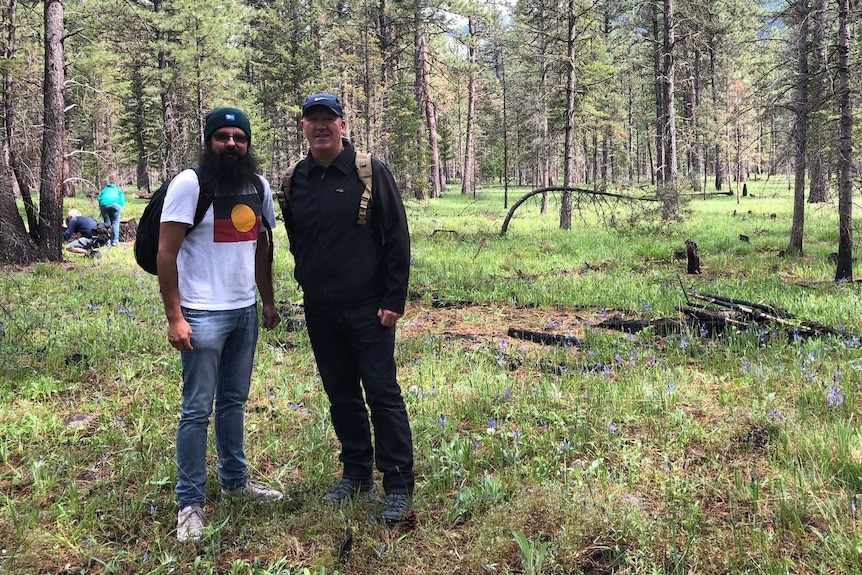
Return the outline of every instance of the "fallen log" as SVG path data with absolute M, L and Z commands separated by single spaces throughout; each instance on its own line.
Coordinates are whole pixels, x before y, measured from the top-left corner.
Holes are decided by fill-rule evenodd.
M 772 306 L 714 295 L 689 292 L 689 296 L 735 312 L 739 318 L 734 320 L 737 324 L 746 325 L 752 321 L 758 324 L 776 324 L 782 326 L 791 340 L 799 337 L 803 338 L 813 336 L 834 335 L 842 337 L 854 336 L 855 335 L 818 322 L 797 319 L 793 314 L 786 310 Z
M 662 336 L 681 332 L 681 324 L 678 319 L 666 318 L 660 318 L 647 320 L 635 319 L 626 320 L 617 316 L 615 316 L 596 324 L 596 327 L 611 329 L 628 333 L 637 333 L 651 327 L 655 333 Z
M 507 332 L 508 337 L 525 340 L 546 345 L 556 345 L 565 347 L 582 346 L 582 340 L 574 336 L 566 336 L 566 335 L 537 332 L 516 328 L 510 327 Z

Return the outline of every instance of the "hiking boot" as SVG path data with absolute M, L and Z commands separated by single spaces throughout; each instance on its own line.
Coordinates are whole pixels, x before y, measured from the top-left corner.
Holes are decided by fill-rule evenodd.
M 223 498 L 241 498 L 263 502 L 281 500 L 283 496 L 282 492 L 259 483 L 248 481 L 244 486 L 229 490 L 222 488 L 221 493 Z
M 412 508 L 412 503 L 409 495 L 402 493 L 391 493 L 386 495 L 381 515 L 382 519 L 390 526 L 399 524 L 406 516 Z
M 177 538 L 179 542 L 184 542 L 191 541 L 196 542 L 200 540 L 205 521 L 205 516 L 200 504 L 195 503 L 185 506 L 178 512 L 177 519 Z
M 362 492 L 369 492 L 373 490 L 374 486 L 373 479 L 369 478 L 365 480 L 361 480 L 349 478 L 342 478 L 322 496 L 321 501 L 327 503 L 338 505 Z

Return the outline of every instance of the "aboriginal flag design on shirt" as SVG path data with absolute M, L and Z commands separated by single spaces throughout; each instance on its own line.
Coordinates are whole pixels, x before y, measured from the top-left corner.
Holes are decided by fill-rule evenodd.
M 261 223 L 261 202 L 258 193 L 254 193 L 237 196 L 215 196 L 213 200 L 214 224 L 214 242 L 235 242 L 252 241 L 257 239 Z

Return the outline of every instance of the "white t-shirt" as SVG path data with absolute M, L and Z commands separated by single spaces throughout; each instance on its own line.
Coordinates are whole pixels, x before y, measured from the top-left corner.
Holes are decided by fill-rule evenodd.
M 255 304 L 255 254 L 259 234 L 266 229 L 260 218 L 265 218 L 272 228 L 275 224 L 272 195 L 268 181 L 260 175 L 265 194 L 261 205 L 256 188 L 250 187 L 242 196 L 216 197 L 201 221 L 183 240 L 177 259 L 180 305 L 192 309 L 213 311 L 239 309 Z M 193 169 L 187 169 L 178 174 L 170 183 L 165 198 L 160 221 L 193 224 L 200 189 L 197 175 Z

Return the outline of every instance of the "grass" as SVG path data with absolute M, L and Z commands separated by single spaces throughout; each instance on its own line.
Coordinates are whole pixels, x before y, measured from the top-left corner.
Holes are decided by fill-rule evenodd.
M 380 489 L 337 510 L 321 506 L 317 498 L 338 473 L 337 446 L 306 334 L 286 325 L 261 335 L 246 420 L 246 450 L 253 476 L 283 487 L 285 501 L 264 507 L 218 500 L 213 447 L 209 448 L 208 535 L 198 547 L 175 541 L 173 441 L 180 397 L 180 358 L 170 347 L 155 279 L 136 269 L 129 244 L 107 251 L 100 261 L 69 256 L 66 262 L 0 270 L 0 573 L 166 573 L 318 574 L 329 573 L 858 573 L 862 552 L 856 494 L 862 490 L 862 433 L 859 426 L 862 321 L 857 284 L 835 284 L 827 255 L 837 247 L 836 205 L 807 205 L 804 257 L 778 257 L 789 239 L 791 200 L 785 180 L 749 181 L 749 198 L 691 199 L 682 222 L 662 223 L 645 217 L 633 222 L 622 211 L 615 226 L 604 225 L 589 209 L 574 215 L 572 231 L 557 230 L 559 197 L 551 196 L 551 214 L 540 215 L 537 198 L 518 209 L 505 237 L 498 235 L 506 213 L 500 189 L 481 190 L 475 198 L 451 193 L 427 204 L 407 201 L 413 244 L 411 299 L 398 331 L 398 370 L 414 433 L 417 480 L 415 529 L 387 529 L 377 521 Z M 806 320 L 842 327 L 847 336 L 795 339 L 777 325 L 710 336 L 693 331 L 663 336 L 647 331 L 632 335 L 595 327 L 612 314 L 649 319 L 677 316 L 684 288 L 779 306 Z M 276 294 L 286 318 L 300 302 L 283 229 L 276 229 Z M 508 337 L 507 327 L 578 337 L 582 344 L 568 347 L 543 346 Z M 673 253 L 688 237 L 698 242 L 703 274 L 689 277 Z M 140 215 L 144 202 L 129 198 L 123 217 Z M 89 200 L 71 199 L 69 205 L 93 214 Z M 513 202 L 525 189 L 509 192 Z

